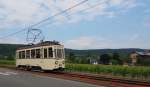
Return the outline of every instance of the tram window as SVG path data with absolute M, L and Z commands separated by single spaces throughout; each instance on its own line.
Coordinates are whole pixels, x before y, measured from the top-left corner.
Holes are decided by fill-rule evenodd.
M 62 51 L 62 58 L 65 58 L 65 52 L 63 48 Z
M 57 49 L 57 56 L 58 58 L 62 58 L 62 53 L 61 49 Z
M 21 52 L 19 52 L 19 59 L 23 58 L 21 56 Z
M 44 58 L 47 58 L 47 48 L 45 48 L 44 51 Z
M 54 53 L 55 51 L 55 58 L 57 58 L 57 49 L 55 49 Z
M 31 58 L 35 58 L 35 50 L 33 50 L 35 49 L 31 50 Z
M 26 53 L 26 58 L 30 58 L 30 50 L 27 50 Z
M 25 59 L 25 51 L 22 51 L 21 53 L 22 55 L 22 59 Z
M 36 49 L 36 58 L 40 58 L 40 49 Z
M 48 48 L 49 53 L 49 57 L 53 57 L 53 52 L 52 48 Z

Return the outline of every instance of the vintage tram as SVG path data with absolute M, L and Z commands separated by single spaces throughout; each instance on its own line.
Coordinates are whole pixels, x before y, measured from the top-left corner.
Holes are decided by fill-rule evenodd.
M 47 70 L 64 70 L 65 66 L 65 57 L 64 46 L 55 41 L 44 41 L 46 42 L 41 42 L 37 44 L 33 45 L 29 45 L 22 47 L 18 49 L 17 48 L 16 55 L 16 67 L 20 69 L 30 70 L 34 69 Z

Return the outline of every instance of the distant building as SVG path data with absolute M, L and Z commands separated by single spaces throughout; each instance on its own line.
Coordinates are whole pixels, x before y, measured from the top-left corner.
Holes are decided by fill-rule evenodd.
M 148 52 L 136 52 L 139 56 L 144 57 L 150 57 L 150 53 Z
M 130 57 L 132 61 L 132 65 L 136 65 L 134 64 L 136 63 L 138 58 L 143 58 L 141 59 L 150 58 L 150 53 L 148 51 L 140 52 L 135 51 L 131 53 L 130 56 Z
M 90 64 L 94 64 L 94 65 L 98 64 L 98 60 L 94 59 L 91 59 L 90 62 Z
M 137 63 L 137 58 L 138 54 L 136 52 L 132 52 L 130 55 L 130 57 L 132 61 L 132 65 L 135 65 L 136 61 Z

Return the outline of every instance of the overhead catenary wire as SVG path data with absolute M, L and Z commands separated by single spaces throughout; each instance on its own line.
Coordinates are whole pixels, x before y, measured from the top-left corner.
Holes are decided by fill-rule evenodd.
M 57 13 L 54 15 L 45 19 L 38 22 L 28 27 L 32 27 L 31 28 L 40 24 L 44 22 L 53 18 L 66 12 L 70 10 L 83 4 L 87 2 L 88 1 L 90 0 L 86 0 L 82 1 L 73 6 L 62 11 Z M 2 37 L 0 37 L 0 39 L 4 39 L 17 34 L 26 30 L 27 29 L 29 28 L 24 28 L 20 30 L 15 32 Z
M 92 5 L 89 7 L 81 10 L 75 13 L 77 13 L 84 12 L 89 10 L 90 9 L 95 8 L 103 3 L 101 2 L 97 2 L 97 4 Z M 53 24 L 54 22 L 58 22 L 56 20 L 52 22 L 47 23 L 49 24 Z M 72 14 L 67 14 L 67 16 L 70 16 L 74 14 Z
M 90 0 L 85 0 L 73 6 L 62 11 L 54 15 L 43 20 L 35 24 L 31 25 L 31 27 L 33 27 L 37 25 L 41 24 L 41 23 L 51 19 L 54 18 L 54 17 L 64 13 L 76 7 L 80 6 L 80 5 L 85 3 L 86 2 Z

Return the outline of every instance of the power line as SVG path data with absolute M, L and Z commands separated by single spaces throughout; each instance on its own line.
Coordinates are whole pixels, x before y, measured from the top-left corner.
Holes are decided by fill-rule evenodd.
M 102 2 L 97 2 L 97 4 L 92 5 L 89 7 L 77 12 L 78 13 L 83 12 L 96 7 L 102 4 Z M 67 14 L 67 16 L 71 16 L 73 14 Z M 54 24 L 52 23 L 57 21 L 55 21 L 48 23 L 50 24 Z
M 30 26 L 28 27 L 32 27 L 31 28 L 37 25 L 41 24 L 41 23 L 51 19 L 54 17 L 64 13 L 74 8 L 83 4 L 88 1 L 90 0 L 85 0 L 73 6 L 62 11 L 54 15 L 43 20 L 38 22 L 37 23 Z M 7 35 L 3 37 L 0 37 L 0 39 L 8 38 L 9 37 L 17 34 L 26 30 L 26 28 L 23 29 L 18 31 Z
M 51 19 L 54 18 L 54 17 L 64 13 L 80 5 L 88 1 L 89 0 L 85 0 L 71 7 L 60 12 L 54 15 L 43 20 L 37 23 L 32 25 L 31 27 L 33 27 L 42 23 L 43 22 Z
M 6 35 L 7 36 L 0 37 L 0 39 L 8 38 L 9 37 L 17 34 L 26 30 L 26 28 L 22 29 L 13 33 Z

